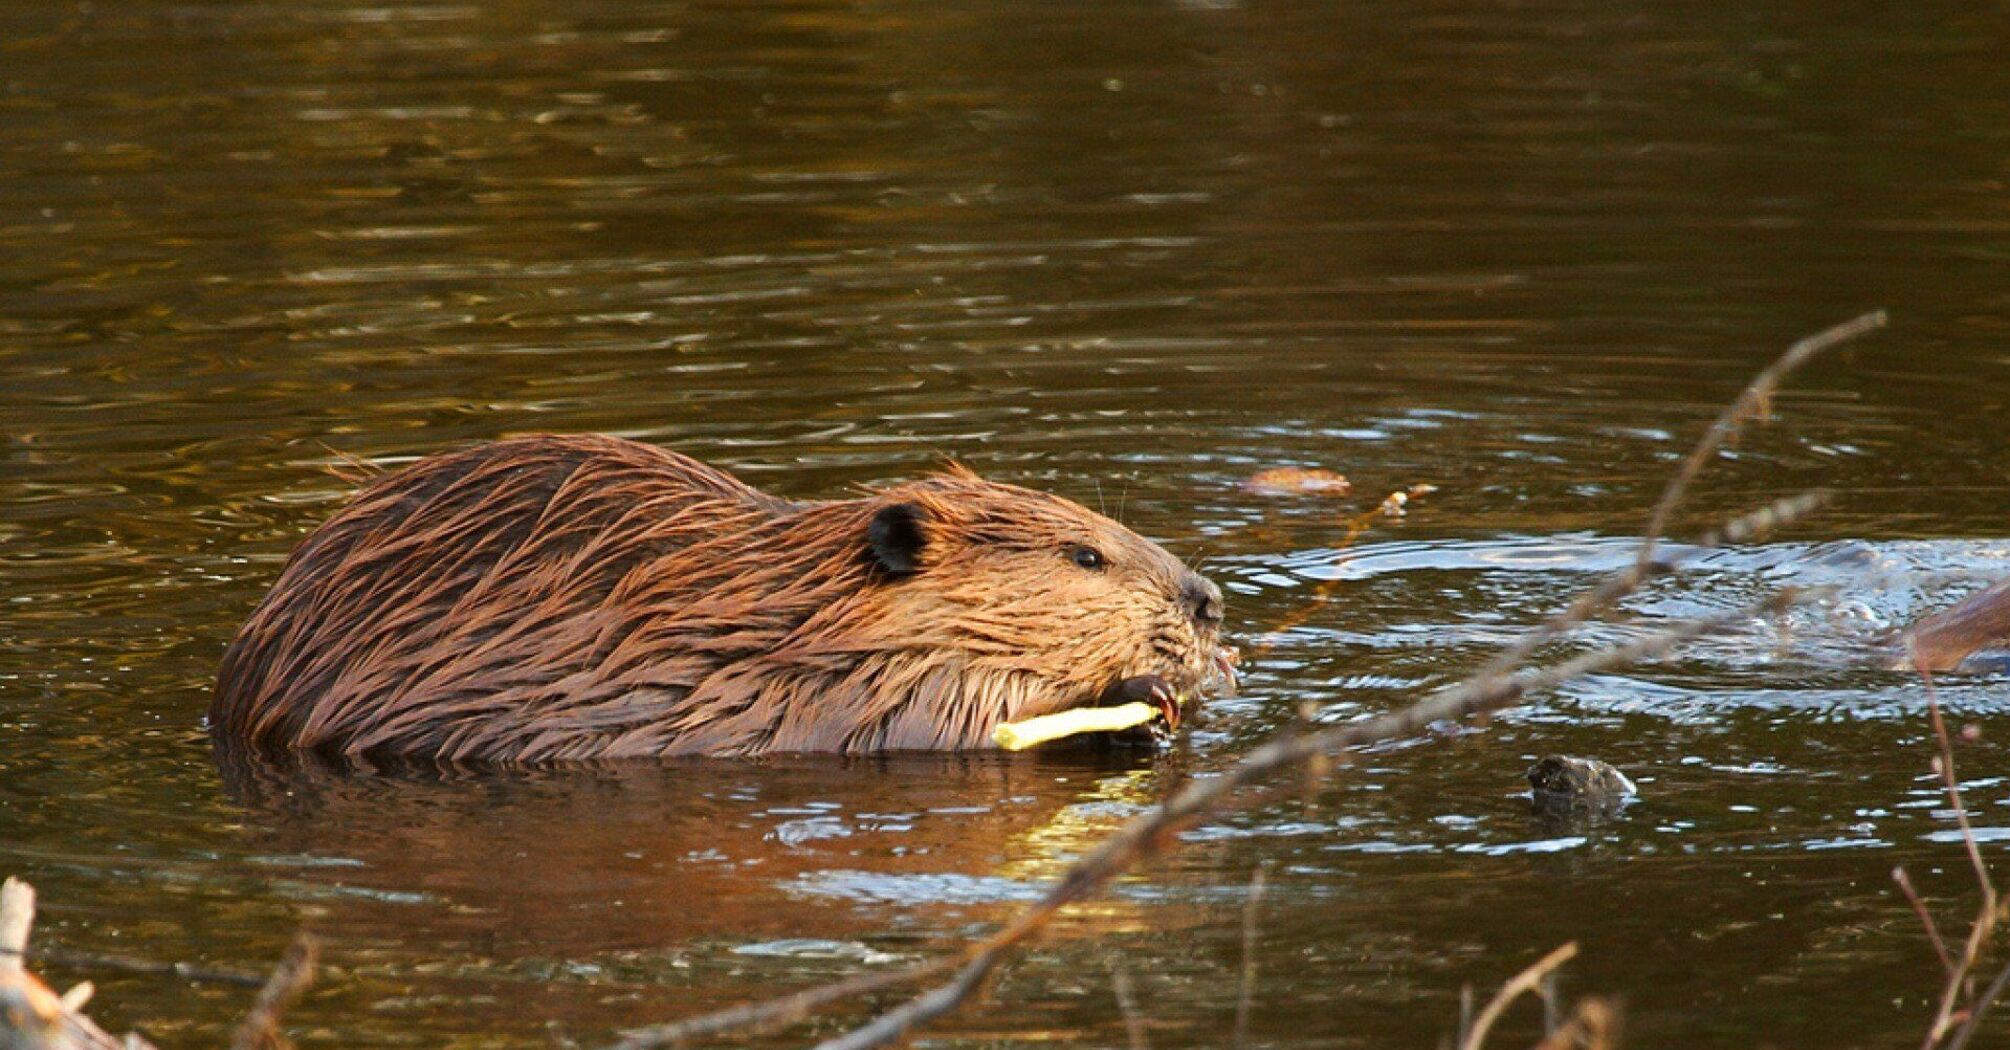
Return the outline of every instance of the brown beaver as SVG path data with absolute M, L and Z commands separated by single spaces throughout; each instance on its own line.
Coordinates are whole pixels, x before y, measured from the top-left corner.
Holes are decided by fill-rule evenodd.
M 691 458 L 612 436 L 534 436 L 434 457 L 372 483 L 302 543 L 225 654 L 210 715 L 213 733 L 259 746 L 479 760 L 532 761 L 609 757 L 986 748 L 995 724 L 1116 698 L 1158 699 L 1194 694 L 1227 671 L 1220 590 L 1155 544 L 1067 499 L 981 479 L 962 467 L 850 501 L 798 502 L 772 497 Z

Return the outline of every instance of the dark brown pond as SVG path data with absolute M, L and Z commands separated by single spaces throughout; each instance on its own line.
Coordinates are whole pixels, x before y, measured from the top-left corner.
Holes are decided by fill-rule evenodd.
M 1794 337 L 1882 305 L 1893 327 L 1815 367 L 1777 401 L 1775 421 L 1724 456 L 1678 523 L 1681 535 L 1784 491 L 1832 485 L 1838 503 L 1781 536 L 1711 555 L 1651 589 L 1582 645 L 1737 606 L 1783 584 L 1833 585 L 1827 601 L 1639 669 L 1585 680 L 1469 731 L 1378 750 L 1322 790 L 1221 821 L 1065 921 L 929 1046 L 1127 1045 L 1110 971 L 1132 975 L 1155 1047 L 1224 1046 L 1233 1033 L 1246 885 L 1267 864 L 1250 1043 L 1282 1047 L 1434 1047 L 1454 1027 L 1462 984 L 1488 988 L 1567 939 L 1582 943 L 1564 989 L 1622 996 L 1633 1046 L 1909 1045 L 1929 1023 L 1938 963 L 1888 873 L 1904 864 L 1951 924 L 1975 895 L 1930 769 L 1922 687 L 1871 660 L 1874 635 L 2010 570 L 2010 68 L 2003 11 L 1964 5 L 1476 3 L 750 3 L 474 0 L 52 0 L 0 6 L 0 865 L 40 885 L 46 945 L 263 971 L 302 925 L 325 936 L 332 972 L 292 1015 L 307 1046 L 548 1047 L 952 951 L 1002 921 L 1099 833 L 1239 757 L 1308 702 L 1333 721 L 1389 709 L 1461 674 L 1625 556 L 1674 460 L 1748 376 Z M 789 496 L 832 496 L 957 460 L 1111 509 L 1223 583 L 1248 680 L 1184 746 L 1163 756 L 720 762 L 454 776 L 218 770 L 200 724 L 216 659 L 293 544 L 344 497 L 343 458 L 388 465 L 483 438 L 539 430 L 614 432 L 686 450 Z M 95 978 L 99 1019 L 176 1048 L 220 1045 L 248 992 L 58 966 L 55 979 Z M 2010 870 L 2010 678 L 1972 676 L 1943 683 L 1957 721 L 1981 727 L 1960 762 L 1987 855 Z M 1520 772 L 1553 751 L 1597 754 L 1637 776 L 1645 797 L 1608 824 L 1560 827 L 1530 818 Z M 1346 505 L 1244 495 L 1243 477 L 1282 464 L 1343 470 L 1359 490 Z M 1342 517 L 1418 481 L 1441 490 L 1343 548 Z M 885 1000 L 851 1003 L 776 1047 L 857 1022 Z M 1524 1006 L 1495 1043 L 1526 1046 L 1537 1020 Z

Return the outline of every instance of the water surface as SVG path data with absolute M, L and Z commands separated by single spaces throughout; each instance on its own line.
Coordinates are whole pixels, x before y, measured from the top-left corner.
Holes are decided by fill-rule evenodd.
M 1658 487 L 1704 422 L 1787 341 L 1875 306 L 1892 310 L 1892 329 L 1812 368 L 1722 461 L 1677 523 L 1684 535 L 1778 493 L 1830 485 L 1837 504 L 1782 535 L 1696 561 L 1576 644 L 1615 640 L 1799 583 L 1835 587 L 1819 605 L 1536 700 L 1483 726 L 1381 748 L 1324 787 L 1221 820 L 1065 921 L 931 1045 L 1126 1044 L 1110 970 L 1132 975 L 1156 1046 L 1222 1046 L 1232 1033 L 1246 885 L 1266 865 L 1252 1042 L 1279 1047 L 1437 1046 L 1466 983 L 1489 987 L 1566 939 L 1582 943 L 1565 989 L 1622 996 L 1637 1046 L 1885 1045 L 1919 1038 L 1937 985 L 1934 957 L 1887 875 L 1903 863 L 1951 922 L 1973 898 L 1929 765 L 1922 688 L 1874 661 L 1878 633 L 2010 571 L 2006 446 L 2010 97 L 2003 14 L 1961 6 L 1473 4 L 569 3 L 131 2 L 0 6 L 0 804 L 0 866 L 41 886 L 44 939 L 67 947 L 262 971 L 302 925 L 325 937 L 331 973 L 293 1016 L 308 1046 L 550 1046 L 951 951 L 1006 918 L 1102 831 L 1238 757 L 1309 702 L 1324 720 L 1382 712 L 1458 675 L 1625 557 Z M 835 496 L 958 461 L 1111 510 L 1223 583 L 1246 686 L 1171 754 L 649 764 L 536 773 L 277 770 L 215 762 L 200 724 L 216 659 L 293 544 L 344 498 L 343 461 L 385 465 L 506 433 L 598 430 L 670 445 L 792 497 Z M 174 1047 L 216 1045 L 248 1002 L 243 990 L 61 969 L 99 982 L 98 1017 Z M 1611 823 L 1560 827 L 1529 816 L 1520 771 L 1554 751 L 1597 754 L 1634 774 L 1646 796 Z M 1959 758 L 1990 857 L 2010 838 L 2001 677 L 1947 680 L 1942 699 L 1981 735 Z M 1246 495 L 1241 479 L 1279 464 L 1342 470 L 1358 487 L 1346 505 Z M 1419 481 L 1440 491 L 1348 544 L 1343 519 Z M 773 1046 L 865 1017 L 861 1002 Z

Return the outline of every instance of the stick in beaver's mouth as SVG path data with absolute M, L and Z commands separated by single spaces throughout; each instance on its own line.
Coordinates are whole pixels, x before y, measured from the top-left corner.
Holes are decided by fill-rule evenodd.
M 1073 709 L 1017 722 L 1002 723 L 993 729 L 993 740 L 1004 750 L 1017 751 L 1062 738 L 1091 733 L 1114 733 L 1146 726 L 1155 742 L 1164 743 L 1179 729 L 1187 702 L 1198 702 L 1200 690 L 1182 691 L 1162 676 L 1149 674 L 1121 680 L 1104 693 L 1098 706 Z M 1232 648 L 1218 648 L 1211 657 L 1212 676 L 1203 685 L 1216 687 L 1225 695 L 1232 695 L 1237 683 L 1236 665 L 1238 653 Z
M 1164 710 L 1144 702 L 1130 702 L 1115 706 L 1077 708 L 1015 722 L 1000 723 L 993 729 L 993 739 L 1004 750 L 1017 751 L 1055 740 L 1088 733 L 1118 732 L 1164 719 Z

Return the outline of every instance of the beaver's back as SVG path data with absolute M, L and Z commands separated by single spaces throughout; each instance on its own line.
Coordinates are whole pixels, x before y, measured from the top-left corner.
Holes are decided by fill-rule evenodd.
M 510 440 L 431 458 L 373 483 L 293 552 L 275 585 L 225 653 L 211 712 L 212 730 L 249 743 L 356 751 L 374 733 L 396 724 L 401 707 L 428 712 L 401 741 L 410 750 L 448 752 L 456 721 L 438 715 L 463 703 L 469 722 L 479 717 L 484 699 L 523 686 L 549 682 L 592 661 L 597 640 L 584 620 L 636 567 L 725 529 L 743 528 L 792 508 L 692 459 L 642 444 L 604 436 L 542 436 Z M 511 639 L 534 639 L 535 659 Z

